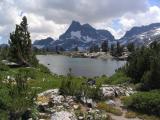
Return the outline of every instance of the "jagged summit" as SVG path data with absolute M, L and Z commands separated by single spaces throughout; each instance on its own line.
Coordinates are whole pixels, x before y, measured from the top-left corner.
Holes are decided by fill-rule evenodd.
M 57 46 L 64 48 L 66 50 L 71 50 L 77 47 L 81 50 L 87 49 L 94 44 L 100 45 L 104 40 L 106 40 L 110 43 L 108 44 L 115 44 L 116 42 L 115 38 L 114 37 L 108 30 L 104 30 L 102 29 L 100 30 L 96 29 L 89 24 L 88 23 L 84 24 L 81 24 L 80 22 L 73 20 L 68 28 L 65 33 L 64 33 L 60 35 L 58 40 L 56 40 L 56 41 L 51 38 L 43 39 L 39 41 L 35 41 L 33 45 L 36 46 L 41 46 L 41 48 L 48 47 L 52 49 L 55 49 L 56 45 Z M 126 45 L 130 43 L 133 43 L 138 46 L 144 45 L 148 45 L 156 39 L 154 38 L 160 37 L 160 23 L 154 23 L 152 24 L 143 26 L 135 27 L 134 27 L 128 31 L 126 33 L 121 39 L 119 39 L 120 44 Z

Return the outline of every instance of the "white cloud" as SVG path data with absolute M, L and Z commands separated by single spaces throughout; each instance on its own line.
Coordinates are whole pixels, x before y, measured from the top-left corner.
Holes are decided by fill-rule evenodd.
M 113 27 L 112 25 L 113 23 L 113 19 L 109 21 L 106 21 L 102 23 L 95 24 L 96 29 L 97 28 L 100 27 L 102 29 L 106 29 L 110 31 L 115 37 L 115 38 L 119 39 L 120 38 L 124 35 L 126 31 L 130 30 L 133 26 L 137 26 L 148 25 L 148 24 L 160 22 L 160 7 L 156 6 L 152 6 L 148 8 L 147 11 L 143 12 L 135 13 L 137 14 L 131 13 L 126 13 L 120 17 L 114 18 L 115 19 L 119 19 L 118 25 L 119 27 L 118 29 Z
M 122 26 L 121 29 L 123 32 L 124 33 L 130 29 L 134 26 L 138 26 L 147 25 L 153 23 L 160 22 L 160 8 L 157 6 L 152 6 L 145 12 L 141 12 L 137 14 L 126 14 L 120 18 L 119 24 L 123 25 Z
M 66 24 L 57 24 L 53 21 L 49 20 L 46 20 L 43 16 L 39 16 L 32 14 L 28 14 L 26 15 L 28 18 L 29 26 L 31 27 L 29 27 L 31 34 L 32 32 L 31 37 L 35 39 L 39 39 L 48 37 L 52 37 L 56 39 L 58 39 L 58 36 L 62 33 L 63 33 L 67 26 Z
M 4 41 L 8 41 L 9 33 L 13 31 L 16 23 L 19 23 L 21 19 L 21 13 L 27 16 L 29 24 L 29 29 L 31 32 L 31 36 L 33 40 L 47 37 L 51 37 L 56 38 L 65 31 L 72 20 L 77 20 L 83 23 L 88 23 L 98 28 L 108 29 L 110 31 L 114 34 L 117 39 L 123 35 L 124 35 L 125 31 L 130 29 L 133 25 L 140 25 L 147 24 L 160 21 L 160 8 L 157 6 L 153 6 L 149 7 L 147 0 L 138 0 L 138 2 L 135 0 L 119 0 L 121 1 L 113 0 L 58 0 L 0 0 L 0 14 L 1 18 L 0 23 L 0 35 Z M 119 19 L 119 28 L 114 28 L 112 25 L 114 19 Z M 2 42 L 0 39 L 0 43 Z

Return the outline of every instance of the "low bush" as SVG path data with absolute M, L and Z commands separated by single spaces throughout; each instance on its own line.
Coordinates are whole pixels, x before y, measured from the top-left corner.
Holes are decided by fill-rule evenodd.
M 93 98 L 91 99 L 97 100 L 101 99 L 100 92 L 100 86 L 102 85 L 98 85 L 94 87 L 87 85 L 86 82 L 82 82 L 86 80 L 81 80 L 80 78 L 80 80 L 69 77 L 65 78 L 67 79 L 62 80 L 60 87 L 60 93 L 64 95 L 69 95 L 76 96 L 77 100 L 79 100 L 82 98 L 80 97 Z
M 4 64 L 1 62 L 0 63 L 0 71 L 5 71 L 9 70 L 9 67 Z
M 103 102 L 101 102 L 97 104 L 97 108 L 101 110 L 103 110 L 107 112 L 111 113 L 115 115 L 120 116 L 122 115 L 122 111 L 119 109 L 113 107 Z
M 39 63 L 38 68 L 41 72 L 51 74 L 50 70 L 48 68 L 41 64 L 40 65 Z
M 126 112 L 125 114 L 125 118 L 136 118 L 136 116 L 137 116 L 135 112 Z
M 24 75 L 22 77 L 34 79 L 36 78 L 36 70 L 33 68 L 21 68 L 17 71 L 23 74 L 20 75 Z
M 124 103 L 127 107 L 132 109 L 133 110 L 143 113 L 155 115 L 160 116 L 160 91 L 156 90 L 158 91 L 145 92 L 141 92 L 134 94 L 129 97 L 125 97 L 123 100 Z
M 138 118 L 142 119 L 143 120 L 160 120 L 160 117 L 152 115 L 142 114 L 137 114 Z
M 8 119 L 13 119 L 20 120 L 18 119 L 22 118 L 23 114 L 25 114 L 28 109 L 32 109 L 34 104 L 34 98 L 36 95 L 36 91 L 33 90 L 28 84 L 26 74 L 24 71 L 19 71 L 15 76 L 15 80 L 14 82 L 10 82 L 6 83 L 1 82 L 0 91 L 0 111 L 9 113 L 6 115 L 10 118 Z M 1 116 L 5 117 L 4 114 Z
M 118 71 L 108 79 L 105 81 L 105 83 L 110 84 L 122 84 L 128 82 L 129 82 L 130 78 L 126 76 L 126 74 L 122 71 L 118 70 L 120 71 Z
M 77 78 L 73 76 L 72 77 L 71 69 L 69 69 L 69 72 L 65 78 L 65 79 L 62 80 L 60 87 L 60 93 L 64 95 L 69 95 L 76 96 L 77 100 L 80 100 L 81 98 L 82 97 L 91 98 L 95 100 L 97 100 L 101 99 L 100 92 L 100 88 L 101 84 L 97 84 L 96 86 L 92 86 L 88 85 L 87 81 L 85 79 L 81 78 Z

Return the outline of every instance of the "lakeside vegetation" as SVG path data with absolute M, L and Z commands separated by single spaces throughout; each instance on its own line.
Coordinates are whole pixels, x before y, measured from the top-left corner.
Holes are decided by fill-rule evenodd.
M 137 111 L 143 113 L 155 115 L 160 116 L 160 111 L 159 113 L 160 107 L 159 108 L 160 100 L 160 61 L 159 63 L 160 57 L 160 44 L 155 41 L 156 42 L 151 43 L 149 47 L 142 47 L 133 52 L 129 57 L 126 65 L 123 69 L 123 70 L 127 76 L 131 78 L 129 82 L 135 84 L 135 87 L 138 91 L 139 92 L 133 95 L 124 100 L 125 105 L 129 108 L 135 111 Z

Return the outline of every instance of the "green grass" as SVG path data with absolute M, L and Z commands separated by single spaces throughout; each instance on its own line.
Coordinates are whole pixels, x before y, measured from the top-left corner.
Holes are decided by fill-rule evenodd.
M 108 84 L 114 85 L 119 84 L 123 84 L 129 81 L 130 79 L 131 78 L 127 77 L 123 71 L 118 71 L 110 77 L 104 76 L 98 77 L 97 80 L 98 82 Z
M 132 95 L 128 97 L 126 97 L 122 99 L 121 99 L 126 106 L 131 109 L 137 112 L 145 114 L 154 115 L 160 116 L 160 90 L 153 90 L 155 91 L 143 92 L 139 92 Z
M 120 71 L 117 71 L 115 74 L 110 77 L 108 82 L 112 84 L 122 84 L 128 82 L 130 78 L 127 77 L 124 72 Z M 107 82 L 107 81 L 106 80 L 106 82 Z
M 0 76 L 4 79 L 6 79 L 8 75 L 9 76 L 14 77 L 19 71 L 22 72 L 22 71 L 27 73 L 27 76 L 31 78 L 29 81 L 29 85 L 33 88 L 37 90 L 37 92 L 41 92 L 49 89 L 59 88 L 61 84 L 61 81 L 67 79 L 67 77 L 66 76 L 53 74 L 45 67 L 42 65 L 40 65 L 36 68 L 23 68 L 25 67 L 17 68 L 9 68 L 8 70 L 2 71 L 0 72 Z M 84 82 L 85 82 L 86 79 L 81 77 L 74 77 L 74 75 L 72 80 L 74 80 L 75 81 L 77 86 L 78 86 Z
M 108 82 L 109 78 L 110 77 L 103 75 L 101 76 L 96 78 L 96 83 L 98 84 L 102 84 L 106 83 L 107 80 Z

